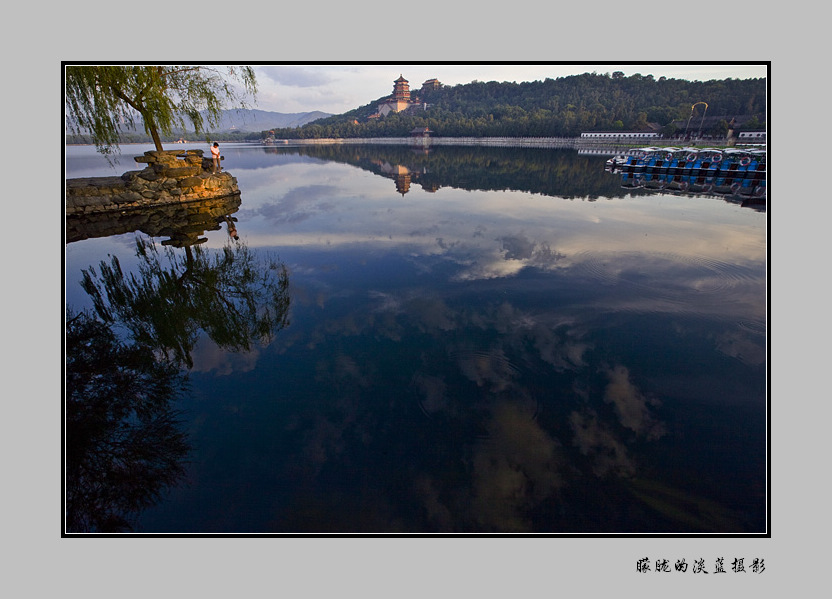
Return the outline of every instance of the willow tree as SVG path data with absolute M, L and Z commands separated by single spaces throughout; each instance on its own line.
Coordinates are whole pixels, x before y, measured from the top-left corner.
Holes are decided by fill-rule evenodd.
M 119 148 L 119 133 L 126 129 L 134 129 L 139 119 L 146 133 L 151 136 L 157 150 L 162 150 L 161 135 L 170 135 L 175 127 L 184 128 L 188 120 L 198 134 L 218 124 L 223 109 L 237 107 L 246 109 L 248 96 L 254 97 L 257 91 L 256 78 L 252 68 L 245 66 L 230 66 L 220 67 L 191 65 L 129 66 L 65 66 L 65 103 L 68 129 L 73 133 L 90 135 L 99 152 L 109 155 Z

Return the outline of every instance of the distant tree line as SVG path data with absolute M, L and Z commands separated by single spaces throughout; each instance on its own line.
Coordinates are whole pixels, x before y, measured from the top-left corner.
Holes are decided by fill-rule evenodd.
M 478 82 L 412 91 L 427 107 L 371 119 L 382 98 L 343 114 L 317 120 L 298 128 L 285 128 L 262 132 L 262 136 L 293 139 L 372 137 L 407 137 L 414 128 L 428 127 L 436 136 L 451 137 L 476 136 L 537 137 L 576 137 L 587 131 L 635 131 L 647 129 L 649 123 L 658 123 L 666 134 L 673 134 L 673 120 L 688 119 L 696 102 L 708 103 L 707 116 L 724 116 L 707 133 L 718 134 L 727 130 L 729 118 L 740 115 L 753 116 L 755 127 L 764 126 L 766 111 L 766 79 L 691 81 L 637 74 L 627 77 L 621 72 L 609 74 L 586 73 L 581 75 L 523 83 L 499 82 Z M 701 116 L 703 107 L 698 105 L 696 117 Z
M 252 141 L 260 141 L 262 137 L 261 132 L 236 131 L 201 133 L 197 134 L 193 131 L 176 131 L 167 135 L 160 135 L 161 142 L 173 143 L 181 139 L 192 142 L 205 141 L 243 142 Z M 124 144 L 135 143 L 153 143 L 153 138 L 142 131 L 120 131 L 119 136 L 119 141 Z M 66 144 L 89 144 L 93 143 L 91 136 L 78 133 L 66 135 Z

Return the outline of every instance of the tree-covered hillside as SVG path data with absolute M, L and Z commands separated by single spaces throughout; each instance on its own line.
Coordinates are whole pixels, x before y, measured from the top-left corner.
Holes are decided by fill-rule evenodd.
M 437 136 L 539 136 L 574 137 L 585 131 L 629 131 L 644 130 L 651 124 L 657 124 L 667 133 L 673 133 L 673 120 L 686 120 L 691 116 L 693 104 L 707 102 L 707 117 L 724 117 L 726 122 L 735 117 L 755 117 L 756 126 L 766 122 L 766 79 L 691 81 L 661 78 L 638 74 L 628 77 L 619 72 L 610 74 L 585 73 L 581 75 L 521 83 L 479 82 L 428 89 L 411 88 L 411 94 L 428 106 L 372 119 L 382 98 L 345 113 L 316 121 L 296 129 L 277 129 L 273 134 L 279 138 L 366 137 L 390 137 L 407 136 L 415 127 L 427 127 Z M 695 118 L 702 117 L 704 105 L 697 105 Z

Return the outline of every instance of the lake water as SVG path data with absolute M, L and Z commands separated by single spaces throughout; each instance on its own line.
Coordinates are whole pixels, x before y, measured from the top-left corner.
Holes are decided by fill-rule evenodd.
M 118 444 L 91 440 L 83 404 L 67 437 L 68 458 L 84 461 L 83 492 L 72 496 L 89 527 L 142 533 L 767 533 L 767 212 L 726 198 L 625 188 L 619 176 L 604 170 L 605 156 L 579 155 L 575 150 L 434 147 L 429 151 L 404 146 L 268 146 L 221 144 L 225 168 L 238 179 L 240 203 L 204 209 L 198 217 L 164 214 L 147 217 L 143 230 L 84 228 L 66 247 L 66 304 L 74 312 L 108 306 L 112 331 L 126 344 L 139 343 L 188 379 L 181 392 L 151 382 L 176 379 L 131 361 L 135 394 L 169 395 L 167 421 L 143 416 L 141 410 L 110 415 L 109 439 L 127 429 L 136 455 L 108 462 L 107 448 Z M 90 147 L 67 147 L 66 177 L 115 175 L 140 168 L 131 160 L 150 146 L 123 146 L 121 162 L 114 169 Z M 271 306 L 270 336 L 256 327 L 251 315 Z M 74 365 L 68 367 L 68 377 L 111 380 Z M 89 525 L 92 513 L 110 513 L 109 521 Z M 267 278 L 275 295 L 257 294 Z

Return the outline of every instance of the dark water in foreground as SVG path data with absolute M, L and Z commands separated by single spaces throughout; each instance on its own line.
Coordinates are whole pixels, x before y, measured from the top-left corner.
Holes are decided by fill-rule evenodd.
M 106 521 L 85 515 L 99 530 L 131 524 L 138 533 L 766 533 L 767 520 L 766 212 L 721 198 L 622 188 L 618 176 L 603 171 L 604 157 L 580 156 L 574 151 L 440 147 L 427 153 L 403 147 L 358 146 L 309 148 L 224 146 L 225 166 L 239 181 L 241 204 L 206 207 L 197 216 L 149 215 L 141 233 L 126 227 L 102 238 L 100 222 L 66 247 L 66 301 L 74 311 L 107 307 L 114 333 L 167 360 L 167 371 L 136 353 L 122 356 L 131 367 L 111 373 L 116 347 L 95 336 L 101 354 L 67 370 L 80 381 L 112 381 L 122 397 L 153 396 L 157 411 L 111 413 L 109 434 L 89 424 L 92 407 L 74 408 L 66 455 L 86 468 L 71 508 L 83 514 L 111 514 Z M 117 174 L 89 148 L 69 147 L 67 177 Z M 127 146 L 117 172 L 136 170 L 131 157 L 151 148 Z M 187 226 L 199 244 L 166 243 Z M 228 236 L 229 221 L 238 230 L 238 242 Z M 186 387 L 178 392 L 178 374 L 186 372 Z M 85 289 L 80 283 L 84 269 L 92 274 Z M 117 446 L 132 451 L 110 460 Z M 110 374 L 94 375 L 89 363 Z

